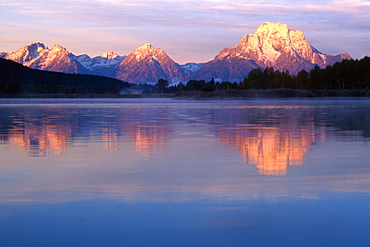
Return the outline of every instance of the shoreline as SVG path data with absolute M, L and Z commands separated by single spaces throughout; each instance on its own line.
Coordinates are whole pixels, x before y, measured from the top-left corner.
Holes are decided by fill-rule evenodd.
M 224 91 L 202 92 L 185 92 L 181 94 L 176 95 L 173 99 L 189 99 L 206 100 L 211 99 L 242 100 L 265 99 L 303 99 L 301 98 L 307 99 L 311 98 L 318 99 L 322 99 L 327 98 L 331 99 L 338 98 L 370 98 L 370 90 L 316 90 L 312 91 L 308 90 L 292 89 L 263 89 L 259 90 L 253 89 L 248 90 L 234 90 Z
M 131 94 L 30 94 L 8 95 L 0 95 L 0 98 L 5 99 L 10 98 L 20 98 L 24 99 L 28 98 L 32 99 L 51 98 L 51 99 L 76 98 L 86 99 L 93 98 L 110 98 L 114 99 L 125 98 L 129 99 L 150 98 L 169 98 L 181 100 L 242 100 L 265 99 L 307 99 L 311 98 L 318 99 L 333 99 L 338 98 L 342 99 L 351 98 L 370 98 L 370 90 L 313 90 L 287 89 L 263 89 L 259 90 L 253 89 L 248 90 L 236 90 L 214 91 L 209 92 L 199 91 L 190 91 L 179 93 L 153 93 Z

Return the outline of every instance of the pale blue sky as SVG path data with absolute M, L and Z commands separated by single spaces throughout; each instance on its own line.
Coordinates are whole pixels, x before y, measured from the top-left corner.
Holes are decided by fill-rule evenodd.
M 172 59 L 179 63 L 194 62 L 205 62 L 214 58 L 223 48 L 233 46 L 246 34 L 251 34 L 263 22 L 281 22 L 286 24 L 292 29 L 304 32 L 308 41 L 321 52 L 329 54 L 337 54 L 347 52 L 354 58 L 361 58 L 370 54 L 370 0 L 336 1 L 317 1 L 311 0 L 303 1 L 281 0 L 270 1 L 210 0 L 185 1 L 177 0 L 144 1 L 122 0 L 31 0 L 0 0 L 0 51 L 10 52 L 35 41 L 39 41 L 50 47 L 57 43 L 63 46 L 76 55 L 83 54 L 95 56 L 105 52 L 113 51 L 121 55 L 128 55 L 131 51 L 145 43 L 151 43 L 154 47 L 164 49 Z

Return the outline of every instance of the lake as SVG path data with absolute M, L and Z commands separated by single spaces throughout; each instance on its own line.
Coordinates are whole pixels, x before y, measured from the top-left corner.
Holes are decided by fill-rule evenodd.
M 166 99 L 0 99 L 0 246 L 7 246 L 370 246 L 370 100 L 262 100 L 240 101 L 185 101 Z

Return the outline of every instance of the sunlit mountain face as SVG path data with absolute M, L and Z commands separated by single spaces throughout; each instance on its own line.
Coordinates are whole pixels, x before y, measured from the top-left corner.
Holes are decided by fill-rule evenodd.
M 143 45 L 136 49 L 125 58 L 118 66 L 117 71 L 116 78 L 121 80 L 130 82 L 135 83 L 148 83 L 155 84 L 159 79 L 163 79 L 167 80 L 171 82 L 177 82 L 185 80 L 185 73 L 182 68 L 171 59 L 164 51 L 159 48 L 154 48 L 150 43 Z
M 170 58 L 165 51 L 159 48 L 155 48 L 149 43 L 142 45 L 129 54 L 120 56 L 112 51 L 93 58 L 85 54 L 76 56 L 60 45 L 55 45 L 50 49 L 40 42 L 36 42 L 22 47 L 13 52 L 1 52 L 0 57 L 5 58 L 35 69 L 71 73 L 91 74 L 111 77 L 132 83 L 147 83 L 154 84 L 160 79 L 164 79 L 174 84 L 192 79 L 209 81 L 213 78 L 218 81 L 241 81 L 253 69 L 271 67 L 275 70 L 288 71 L 292 74 L 296 74 L 302 70 L 311 71 L 316 65 L 323 68 L 346 59 L 351 59 L 350 55 L 346 53 L 335 55 L 323 54 L 311 45 L 306 39 L 304 33 L 299 30 L 293 31 L 287 24 L 266 22 L 258 26 L 254 34 L 245 34 L 238 43 L 232 47 L 223 49 L 214 59 L 205 63 L 188 63 L 184 65 L 180 65 Z

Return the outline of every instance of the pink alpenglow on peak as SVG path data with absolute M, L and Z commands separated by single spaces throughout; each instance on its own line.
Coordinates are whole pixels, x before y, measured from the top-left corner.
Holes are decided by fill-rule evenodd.
M 146 49 L 153 48 L 151 44 L 152 43 L 145 43 L 145 44 L 137 48 L 138 49 Z
M 24 46 L 20 48 L 14 52 L 8 53 L 4 58 L 24 65 L 27 66 L 35 59 L 36 59 L 42 54 L 44 50 L 48 50 L 48 48 L 43 44 L 39 42 L 35 42 L 28 45 Z
M 125 81 L 135 83 L 156 83 L 159 79 L 163 79 L 167 80 L 171 83 L 176 83 L 186 78 L 185 73 L 182 68 L 169 57 L 164 51 L 159 48 L 154 48 L 151 44 L 147 43 L 136 49 L 125 58 L 120 64 L 117 71 L 116 78 Z
M 352 59 L 347 53 L 334 56 L 321 53 L 316 49 L 305 39 L 305 35 L 299 30 L 295 31 L 291 30 L 286 24 L 265 22 L 260 25 L 256 30 L 254 34 L 247 34 L 234 46 L 223 50 L 212 60 L 207 63 L 200 69 L 191 74 L 190 78 L 198 79 L 201 78 L 207 80 L 213 78 L 218 80 L 241 81 L 252 69 L 259 68 L 264 69 L 271 66 L 275 70 L 288 71 L 292 74 L 296 74 L 302 70 L 310 71 L 317 65 L 322 68 L 344 59 Z
M 113 59 L 119 56 L 117 53 L 113 52 L 106 52 L 108 53 L 104 53 L 99 56 L 106 59 Z
M 292 74 L 296 74 L 302 70 L 310 71 L 316 66 L 323 68 L 346 59 L 351 59 L 350 55 L 346 53 L 335 55 L 323 54 L 316 49 L 307 41 L 303 32 L 299 30 L 291 30 L 287 24 L 266 22 L 258 26 L 253 34 L 247 34 L 234 46 L 224 49 L 212 60 L 206 63 L 189 63 L 181 66 L 172 60 L 165 51 L 159 48 L 154 48 L 150 43 L 146 43 L 132 51 L 128 56 L 121 56 L 113 52 L 108 52 L 92 58 L 86 54 L 76 56 L 60 45 L 55 45 L 51 50 L 39 41 L 20 48 L 14 52 L 1 52 L 0 57 L 11 60 L 32 68 L 69 73 L 91 74 L 112 77 L 133 83 L 155 83 L 160 79 L 168 80 L 172 85 L 180 81 L 184 82 L 192 79 L 209 81 L 213 78 L 217 81 L 240 81 L 250 73 L 251 69 L 271 67 L 275 70 L 288 71 Z
M 43 44 L 39 42 L 35 42 L 20 48 L 16 51 L 8 54 L 5 58 L 11 60 L 29 67 L 35 69 L 45 70 L 58 72 L 71 73 L 80 73 L 76 65 L 71 57 L 72 55 L 63 47 L 59 45 L 54 45 L 52 49 L 50 49 Z
M 65 51 L 66 49 L 60 45 L 58 44 L 57 44 L 53 46 L 52 50 L 57 51 L 55 52 L 61 51 Z
M 71 53 L 65 48 L 58 44 L 55 45 L 50 49 L 40 42 L 35 42 L 20 48 L 16 51 L 11 53 L 2 53 L 2 58 L 9 59 L 34 69 L 46 70 L 51 71 L 69 73 L 77 73 L 98 75 L 110 77 L 115 77 L 116 72 L 116 68 L 118 65 L 126 56 L 120 56 L 113 52 L 108 52 L 96 57 L 92 58 L 86 54 L 77 56 Z

